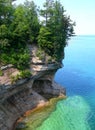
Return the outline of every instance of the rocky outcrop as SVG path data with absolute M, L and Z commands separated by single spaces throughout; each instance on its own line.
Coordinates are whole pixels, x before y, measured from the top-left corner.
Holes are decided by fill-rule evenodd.
M 32 62 L 30 70 L 33 74 L 30 78 L 22 79 L 18 80 L 15 84 L 10 84 L 10 82 L 8 82 L 4 84 L 0 83 L 0 130 L 13 130 L 15 122 L 16 122 L 18 118 L 19 118 L 27 111 L 36 107 L 39 103 L 48 101 L 50 98 L 57 97 L 61 95 L 65 95 L 65 89 L 60 86 L 53 81 L 52 78 L 55 72 L 59 67 L 60 69 L 60 64 L 57 63 L 45 64 L 41 62 L 34 62 L 32 59 Z M 34 60 L 36 58 L 35 54 L 34 56 Z M 33 50 L 35 50 L 34 48 Z

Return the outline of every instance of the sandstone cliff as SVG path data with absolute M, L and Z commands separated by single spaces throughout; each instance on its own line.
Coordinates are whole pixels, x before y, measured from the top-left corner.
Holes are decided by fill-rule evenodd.
M 52 78 L 57 69 L 60 68 L 60 63 L 52 62 L 48 64 L 43 63 L 36 55 L 37 48 L 35 48 L 34 46 L 29 50 L 33 50 L 31 52 L 32 57 L 30 67 L 30 71 L 32 72 L 32 76 L 28 78 L 18 80 L 15 84 L 11 84 L 10 79 L 7 74 L 5 80 L 4 77 L 8 71 L 9 74 L 11 70 L 12 75 L 14 72 L 15 74 L 19 73 L 18 70 L 14 69 L 12 66 L 4 67 L 2 68 L 4 75 L 2 76 L 0 76 L 0 130 L 12 130 L 14 127 L 14 125 L 18 118 L 19 118 L 27 111 L 36 107 L 39 103 L 48 101 L 50 98 L 55 97 L 62 95 L 65 95 L 65 89 L 64 89 L 54 82 Z

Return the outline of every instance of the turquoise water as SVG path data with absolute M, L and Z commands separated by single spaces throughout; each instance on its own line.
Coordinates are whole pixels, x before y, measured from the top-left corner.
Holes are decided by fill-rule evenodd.
M 69 42 L 69 44 L 65 49 L 65 59 L 61 62 L 63 62 L 64 66 L 63 68 L 58 70 L 55 76 L 55 81 L 62 85 L 63 86 L 65 86 L 67 95 L 67 99 L 59 101 L 56 106 L 56 108 L 53 112 L 49 112 L 49 115 L 46 116 L 46 111 L 50 111 L 47 109 L 51 107 L 48 107 L 46 110 L 44 109 L 45 112 L 41 111 L 37 113 L 39 114 L 37 115 L 34 114 L 34 118 L 36 115 L 36 122 L 39 122 L 45 115 L 44 121 L 41 121 L 39 127 L 33 127 L 33 115 L 26 118 L 25 117 L 25 121 L 27 121 L 29 125 L 27 128 L 23 129 L 24 130 L 95 130 L 95 36 L 75 36 L 77 37 L 73 37 Z
M 87 116 L 90 111 L 90 109 L 88 105 L 83 98 L 78 96 L 73 96 L 75 97 L 68 97 L 66 101 L 62 101 L 57 104 L 57 106 L 56 111 L 53 112 L 48 119 L 43 122 L 42 126 L 41 126 L 36 130 L 90 130 L 90 127 L 88 123 L 87 122 Z
M 69 42 L 69 45 L 66 47 L 65 52 L 65 59 L 63 60 L 64 66 L 62 69 L 58 70 L 58 71 L 55 76 L 55 81 L 62 85 L 63 86 L 65 86 L 67 91 L 67 99 L 59 102 L 57 103 L 56 110 L 42 123 L 43 124 L 36 129 L 39 130 L 95 130 L 95 36 L 75 36 L 77 37 L 73 37 Z

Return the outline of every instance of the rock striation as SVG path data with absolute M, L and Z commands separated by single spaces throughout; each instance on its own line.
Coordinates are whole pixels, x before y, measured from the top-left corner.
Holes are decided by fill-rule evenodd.
M 45 102 L 54 97 L 57 97 L 61 95 L 65 95 L 66 93 L 64 88 L 54 82 L 52 78 L 57 69 L 60 68 L 60 64 L 59 63 L 55 63 L 45 64 L 42 62 L 41 61 L 37 62 L 35 52 L 33 52 L 33 57 L 30 69 L 33 73 L 34 74 L 30 77 L 25 79 L 21 79 L 16 82 L 15 84 L 11 84 L 7 82 L 7 84 L 3 82 L 3 85 L 1 81 L 0 86 L 0 130 L 13 130 L 15 124 L 17 120 L 18 119 L 27 111 L 34 108 L 39 104 L 42 102 Z M 35 62 L 33 60 L 34 58 Z M 32 49 L 35 50 L 37 49 Z M 7 69 L 9 69 L 8 67 Z

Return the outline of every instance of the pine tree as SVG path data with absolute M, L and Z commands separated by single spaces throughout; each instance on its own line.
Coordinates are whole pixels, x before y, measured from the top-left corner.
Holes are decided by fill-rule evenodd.
M 57 61 L 61 61 L 63 56 L 64 56 L 64 48 L 67 44 L 67 40 L 73 35 L 73 28 L 74 24 L 71 20 L 70 17 L 66 16 L 65 13 L 64 7 L 62 6 L 60 2 L 56 1 L 55 2 L 51 0 L 46 0 L 46 3 L 44 5 L 45 9 L 41 10 L 41 16 L 45 17 L 44 18 L 44 20 L 42 22 L 42 26 L 40 30 L 40 32 L 38 38 L 38 43 L 42 49 L 44 49 L 46 53 L 48 53 L 53 58 Z M 44 43 L 43 41 L 44 38 Z M 49 35 L 46 35 L 47 34 Z

